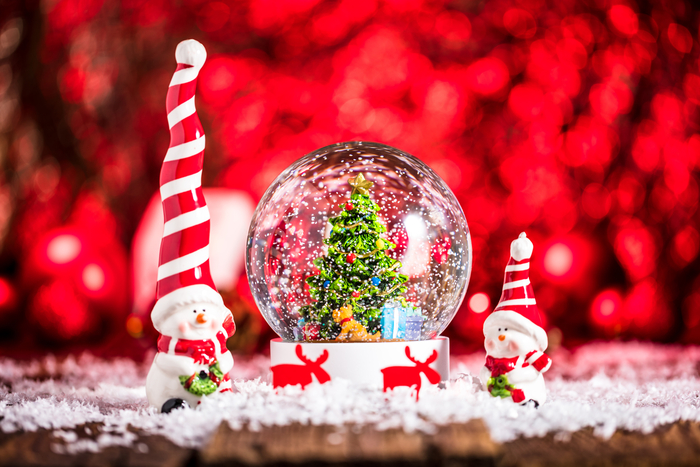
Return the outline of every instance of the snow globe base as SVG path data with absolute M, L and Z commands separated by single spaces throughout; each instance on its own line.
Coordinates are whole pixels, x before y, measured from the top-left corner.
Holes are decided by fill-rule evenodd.
M 334 379 L 344 379 L 359 385 L 381 388 L 386 390 L 401 386 L 414 387 L 419 391 L 421 387 L 438 384 L 449 380 L 449 339 L 444 336 L 428 340 L 414 341 L 369 342 L 289 342 L 279 338 L 271 340 L 271 368 L 274 386 L 300 385 L 304 387 L 314 381 L 324 383 Z

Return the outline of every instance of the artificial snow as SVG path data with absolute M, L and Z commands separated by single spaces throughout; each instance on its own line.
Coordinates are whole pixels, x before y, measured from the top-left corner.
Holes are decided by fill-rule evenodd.
M 85 355 L 60 361 L 50 357 L 29 363 L 0 358 L 0 429 L 5 432 L 51 430 L 55 442 L 50 447 L 57 453 L 95 452 L 109 446 L 129 446 L 143 453 L 149 448 L 138 440 L 133 428 L 152 434 L 163 435 L 180 446 L 196 448 L 205 445 L 221 422 L 225 421 L 234 429 L 260 430 L 267 426 L 296 423 L 320 425 L 370 425 L 379 430 L 394 428 L 432 433 L 441 425 L 483 418 L 495 442 L 554 433 L 557 440 L 566 441 L 573 432 L 590 426 L 599 437 L 608 438 L 621 429 L 649 433 L 659 426 L 681 420 L 700 421 L 700 348 L 633 343 L 598 343 L 585 346 L 572 353 L 561 350 L 552 355 L 554 362 L 551 370 L 545 374 L 549 401 L 538 409 L 491 397 L 483 391 L 476 375 L 484 360 L 484 353 L 452 358 L 452 379 L 445 389 L 423 386 L 417 403 L 408 388 L 398 388 L 390 395 L 375 389 L 357 387 L 346 381 L 336 380 L 323 385 L 313 384 L 302 390 L 297 386 L 275 391 L 270 385 L 269 362 L 265 357 L 237 358 L 233 371 L 235 393 L 216 393 L 208 397 L 195 409 L 162 414 L 147 405 L 144 384 L 150 361 L 143 364 L 121 359 L 106 361 Z M 77 436 L 76 427 L 82 426 L 83 433 L 93 437 Z M 95 434 L 87 424 L 98 423 Z

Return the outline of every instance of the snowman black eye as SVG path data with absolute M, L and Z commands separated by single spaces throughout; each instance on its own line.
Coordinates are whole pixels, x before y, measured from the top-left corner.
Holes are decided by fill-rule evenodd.
M 502 331 L 501 330 L 501 328 L 498 328 L 498 332 Z
M 196 308 L 194 311 L 193 309 L 193 313 L 196 313 L 197 312 Z
M 509 328 L 504 328 L 504 331 L 507 331 L 508 329 Z
M 206 312 L 205 308 L 204 310 L 203 308 L 202 312 Z

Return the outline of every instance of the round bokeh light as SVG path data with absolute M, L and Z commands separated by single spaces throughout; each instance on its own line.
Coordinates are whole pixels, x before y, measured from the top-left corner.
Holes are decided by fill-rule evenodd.
M 376 341 L 421 340 L 434 338 L 448 326 L 465 296 L 472 265 L 471 241 L 465 217 L 455 196 L 439 176 L 417 158 L 392 147 L 376 143 L 349 142 L 328 146 L 302 157 L 281 173 L 264 194 L 254 214 L 247 239 L 247 274 L 256 303 L 270 326 L 285 341 L 320 341 L 367 340 Z

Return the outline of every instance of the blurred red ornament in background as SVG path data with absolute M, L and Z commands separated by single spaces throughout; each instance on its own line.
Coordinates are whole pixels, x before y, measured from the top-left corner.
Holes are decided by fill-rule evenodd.
M 566 276 L 571 272 L 573 263 L 574 262 L 573 253 L 570 247 L 563 243 L 556 243 L 550 247 L 545 254 L 544 261 L 544 270 L 553 277 L 561 278 Z
M 639 23 L 637 15 L 633 9 L 626 5 L 619 4 L 611 7 L 608 13 L 609 19 L 616 30 L 626 36 L 632 36 L 637 33 L 639 27 Z
M 544 103 L 544 94 L 540 88 L 532 85 L 521 84 L 514 87 L 510 92 L 508 102 L 510 110 L 519 118 L 526 121 L 533 120 L 541 114 Z
M 601 335 L 608 338 L 619 336 L 627 327 L 629 323 L 624 321 L 622 309 L 622 298 L 619 292 L 613 289 L 608 289 L 599 293 L 592 302 L 589 313 L 590 322 Z
M 655 262 L 658 252 L 655 240 L 649 229 L 638 220 L 634 219 L 630 219 L 616 229 L 616 233 L 614 239 L 614 249 L 617 257 L 630 279 L 636 281 L 649 275 L 655 270 Z
M 81 228 L 77 226 L 70 226 L 49 231 L 38 240 L 22 265 L 22 288 L 30 297 L 27 305 L 31 331 L 36 331 L 39 337 L 53 344 L 95 341 L 105 338 L 108 332 L 113 332 L 124 318 L 128 309 L 130 290 L 127 279 L 127 269 L 126 254 L 120 242 L 109 232 Z
M 0 330 L 7 328 L 13 327 L 17 320 L 22 319 L 18 312 L 18 294 L 13 284 L 8 279 L 0 277 Z
M 601 251 L 587 239 L 583 236 L 572 233 L 567 235 L 553 238 L 540 247 L 536 261 L 540 264 L 539 270 L 545 280 L 564 289 L 568 295 L 584 299 L 590 299 L 592 294 L 599 285 L 600 280 L 594 277 L 595 271 L 601 268 Z
M 700 235 L 695 227 L 689 225 L 675 235 L 672 241 L 670 251 L 672 260 L 674 265 L 679 268 L 683 268 L 695 260 L 700 250 Z
M 623 306 L 623 313 L 630 326 L 630 335 L 643 339 L 661 339 L 666 336 L 674 324 L 675 319 L 671 311 L 667 298 L 654 279 L 649 278 L 636 284 L 629 292 L 625 299 Z
M 667 31 L 669 40 L 675 49 L 676 48 L 680 53 L 687 54 L 693 49 L 693 39 L 688 29 L 681 25 L 676 23 L 670 23 Z
M 98 319 L 94 312 L 89 310 L 86 297 L 77 291 L 72 281 L 64 279 L 57 279 L 39 287 L 31 299 L 28 308 L 30 323 L 41 339 L 54 343 L 65 343 L 97 334 Z
M 61 265 L 66 264 L 76 259 L 83 248 L 82 242 L 75 235 L 66 233 L 57 235 L 50 239 L 46 247 L 46 256 L 48 261 L 47 268 L 49 268 L 53 265 Z
M 504 90 L 508 84 L 509 80 L 509 72 L 506 66 L 501 60 L 494 58 L 485 58 L 476 61 L 469 66 L 466 71 L 466 82 L 472 90 L 485 96 L 494 96 Z
M 488 310 L 490 306 L 490 301 L 489 296 L 482 292 L 480 292 L 473 295 L 469 298 L 468 305 L 470 310 L 475 313 L 479 314 L 484 312 Z
M 532 15 L 525 10 L 517 8 L 511 8 L 504 13 L 503 20 L 503 24 L 507 31 L 514 36 L 521 39 L 528 39 L 533 37 L 537 31 L 537 25 Z

